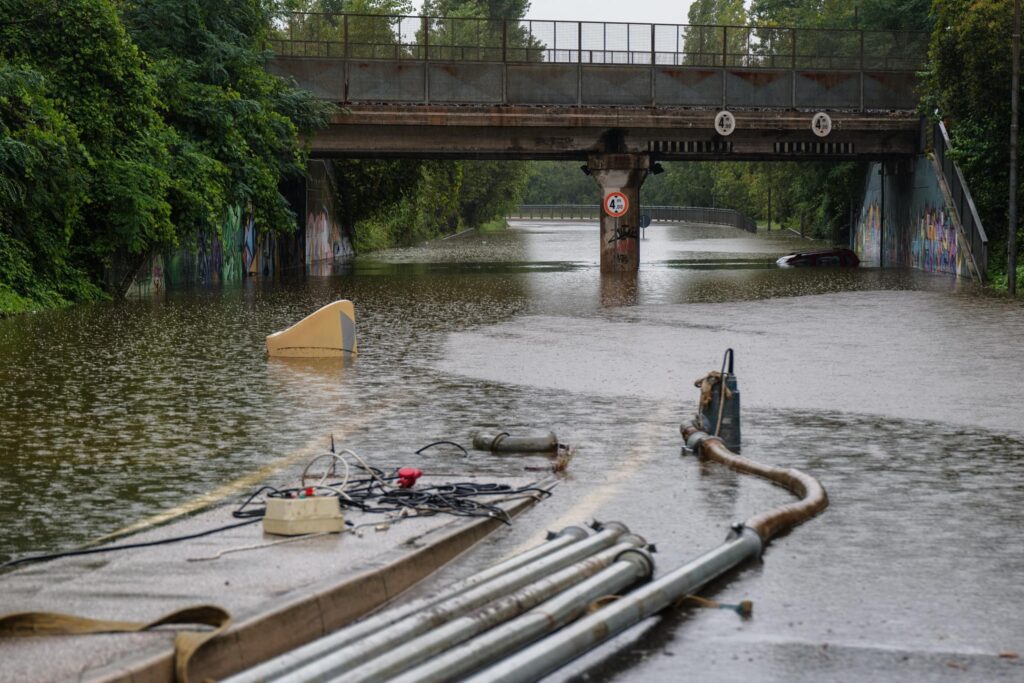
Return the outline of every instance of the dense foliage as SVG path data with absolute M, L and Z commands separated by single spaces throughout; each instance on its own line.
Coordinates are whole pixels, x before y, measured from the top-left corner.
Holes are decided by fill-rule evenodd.
M 936 24 L 930 48 L 930 67 L 927 75 L 925 108 L 929 113 L 936 112 L 946 121 L 954 147 L 954 156 L 964 174 L 989 237 L 990 263 L 996 283 L 1005 286 L 1008 218 L 1011 57 L 1010 43 L 1013 20 L 1013 0 L 936 0 L 933 7 Z M 1020 265 L 1017 274 L 1018 287 L 1024 286 L 1024 265 Z M 1018 188 L 1018 197 L 1024 200 L 1024 193 Z M 1022 242 L 1018 225 L 1018 246 Z
M 237 206 L 250 206 L 261 229 L 291 230 L 295 221 L 277 186 L 283 177 L 303 172 L 305 156 L 299 135 L 325 122 L 328 106 L 270 76 L 263 68 L 271 8 L 259 0 L 227 0 L 216 3 L 174 0 L 3 0 L 0 16 L 0 198 L 0 313 L 101 297 L 100 285 L 116 295 L 147 253 L 191 240 L 200 231 L 215 235 L 228 212 Z

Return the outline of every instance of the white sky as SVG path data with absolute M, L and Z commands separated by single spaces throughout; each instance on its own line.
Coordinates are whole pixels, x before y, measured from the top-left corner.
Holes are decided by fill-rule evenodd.
M 683 24 L 687 23 L 687 16 L 692 0 L 531 0 L 531 5 L 526 18 L 544 20 L 576 20 L 622 22 Z M 422 0 L 414 0 L 414 5 L 418 8 L 422 6 Z
M 621 22 L 687 24 L 687 16 L 692 0 L 532 0 L 527 18 L 536 19 L 579 20 Z

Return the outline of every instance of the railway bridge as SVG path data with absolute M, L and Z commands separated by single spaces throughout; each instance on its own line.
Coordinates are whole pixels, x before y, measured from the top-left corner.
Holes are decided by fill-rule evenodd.
M 604 208 L 601 224 L 601 271 L 635 271 L 639 263 L 638 221 L 640 188 L 647 174 L 659 172 L 661 160 L 910 160 L 924 152 L 924 130 L 915 89 L 927 50 L 927 33 L 744 26 L 712 26 L 337 14 L 293 13 L 276 26 L 270 70 L 342 107 L 328 126 L 310 140 L 314 157 L 382 158 L 531 159 L 579 160 L 598 184 Z

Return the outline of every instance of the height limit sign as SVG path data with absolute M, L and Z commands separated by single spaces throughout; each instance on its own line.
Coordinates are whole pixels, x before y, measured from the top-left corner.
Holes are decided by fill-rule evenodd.
M 604 209 L 607 214 L 612 217 L 622 217 L 628 210 L 629 206 L 629 202 L 626 196 L 620 192 L 612 192 L 604 197 Z

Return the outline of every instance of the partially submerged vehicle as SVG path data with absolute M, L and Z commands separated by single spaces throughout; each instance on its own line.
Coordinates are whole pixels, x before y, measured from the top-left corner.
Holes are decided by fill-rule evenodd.
M 780 267 L 806 267 L 810 266 L 821 267 L 857 267 L 860 261 L 855 252 L 846 248 L 834 248 L 822 250 L 788 254 L 779 258 L 776 262 Z

